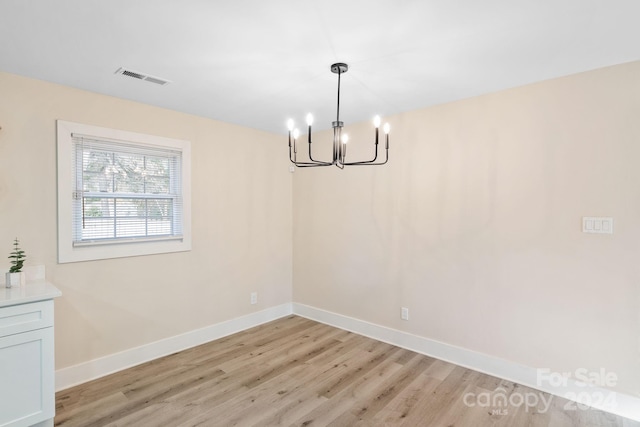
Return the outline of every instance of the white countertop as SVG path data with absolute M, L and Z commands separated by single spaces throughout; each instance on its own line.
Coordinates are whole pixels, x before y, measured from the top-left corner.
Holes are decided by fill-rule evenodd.
M 62 294 L 60 290 L 50 283 L 43 280 L 41 281 L 29 282 L 23 286 L 9 288 L 1 287 L 0 290 L 0 308 L 3 307 L 34 302 L 39 301 L 52 299 L 61 296 Z

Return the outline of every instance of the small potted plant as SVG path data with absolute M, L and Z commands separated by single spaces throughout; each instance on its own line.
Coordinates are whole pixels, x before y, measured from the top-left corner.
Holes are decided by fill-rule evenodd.
M 13 243 L 13 250 L 8 258 L 11 260 L 11 266 L 9 270 L 6 274 L 6 287 L 8 288 L 23 285 L 25 284 L 25 277 L 22 271 L 23 264 L 26 258 L 25 253 L 19 246 L 19 240 L 16 238 Z

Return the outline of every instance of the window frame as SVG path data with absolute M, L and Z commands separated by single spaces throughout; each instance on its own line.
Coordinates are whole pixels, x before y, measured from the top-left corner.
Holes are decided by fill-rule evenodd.
M 187 251 L 191 250 L 191 143 L 187 141 L 83 124 L 61 120 L 57 120 L 58 232 L 58 263 L 64 263 L 125 257 Z M 160 147 L 180 151 L 182 159 L 180 168 L 182 189 L 182 239 L 175 236 L 157 239 L 128 237 L 106 241 L 86 242 L 74 245 L 73 237 L 74 217 L 75 166 L 73 134 L 80 134 L 100 139 L 120 141 L 142 147 Z

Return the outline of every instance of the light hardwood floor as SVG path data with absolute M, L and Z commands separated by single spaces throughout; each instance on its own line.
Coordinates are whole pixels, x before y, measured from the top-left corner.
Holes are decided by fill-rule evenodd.
M 319 426 L 555 426 L 598 426 L 639 427 L 638 423 L 596 410 L 577 409 L 571 402 L 512 383 L 300 317 L 290 316 L 57 393 L 55 426 Z M 485 397 L 502 394 L 539 399 L 536 406 L 517 405 L 519 398 L 510 399 L 518 406 L 482 406 L 476 403 Z M 551 402 L 549 410 L 543 410 L 549 398 Z

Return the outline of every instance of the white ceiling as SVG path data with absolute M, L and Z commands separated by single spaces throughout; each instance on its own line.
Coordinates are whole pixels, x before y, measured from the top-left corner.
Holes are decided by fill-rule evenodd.
M 347 62 L 351 68 L 342 78 L 341 118 L 347 124 L 370 119 L 376 112 L 383 115 L 420 108 L 564 75 L 640 59 L 640 0 L 366 0 L 241 0 L 225 1 L 207 0 L 0 0 L 0 70 L 269 131 L 284 133 L 286 119 L 291 116 L 301 122 L 307 112 L 312 111 L 320 128 L 328 128 L 335 118 L 336 76 L 328 70 L 333 62 Z M 113 74 L 120 66 L 173 81 L 165 87 Z

